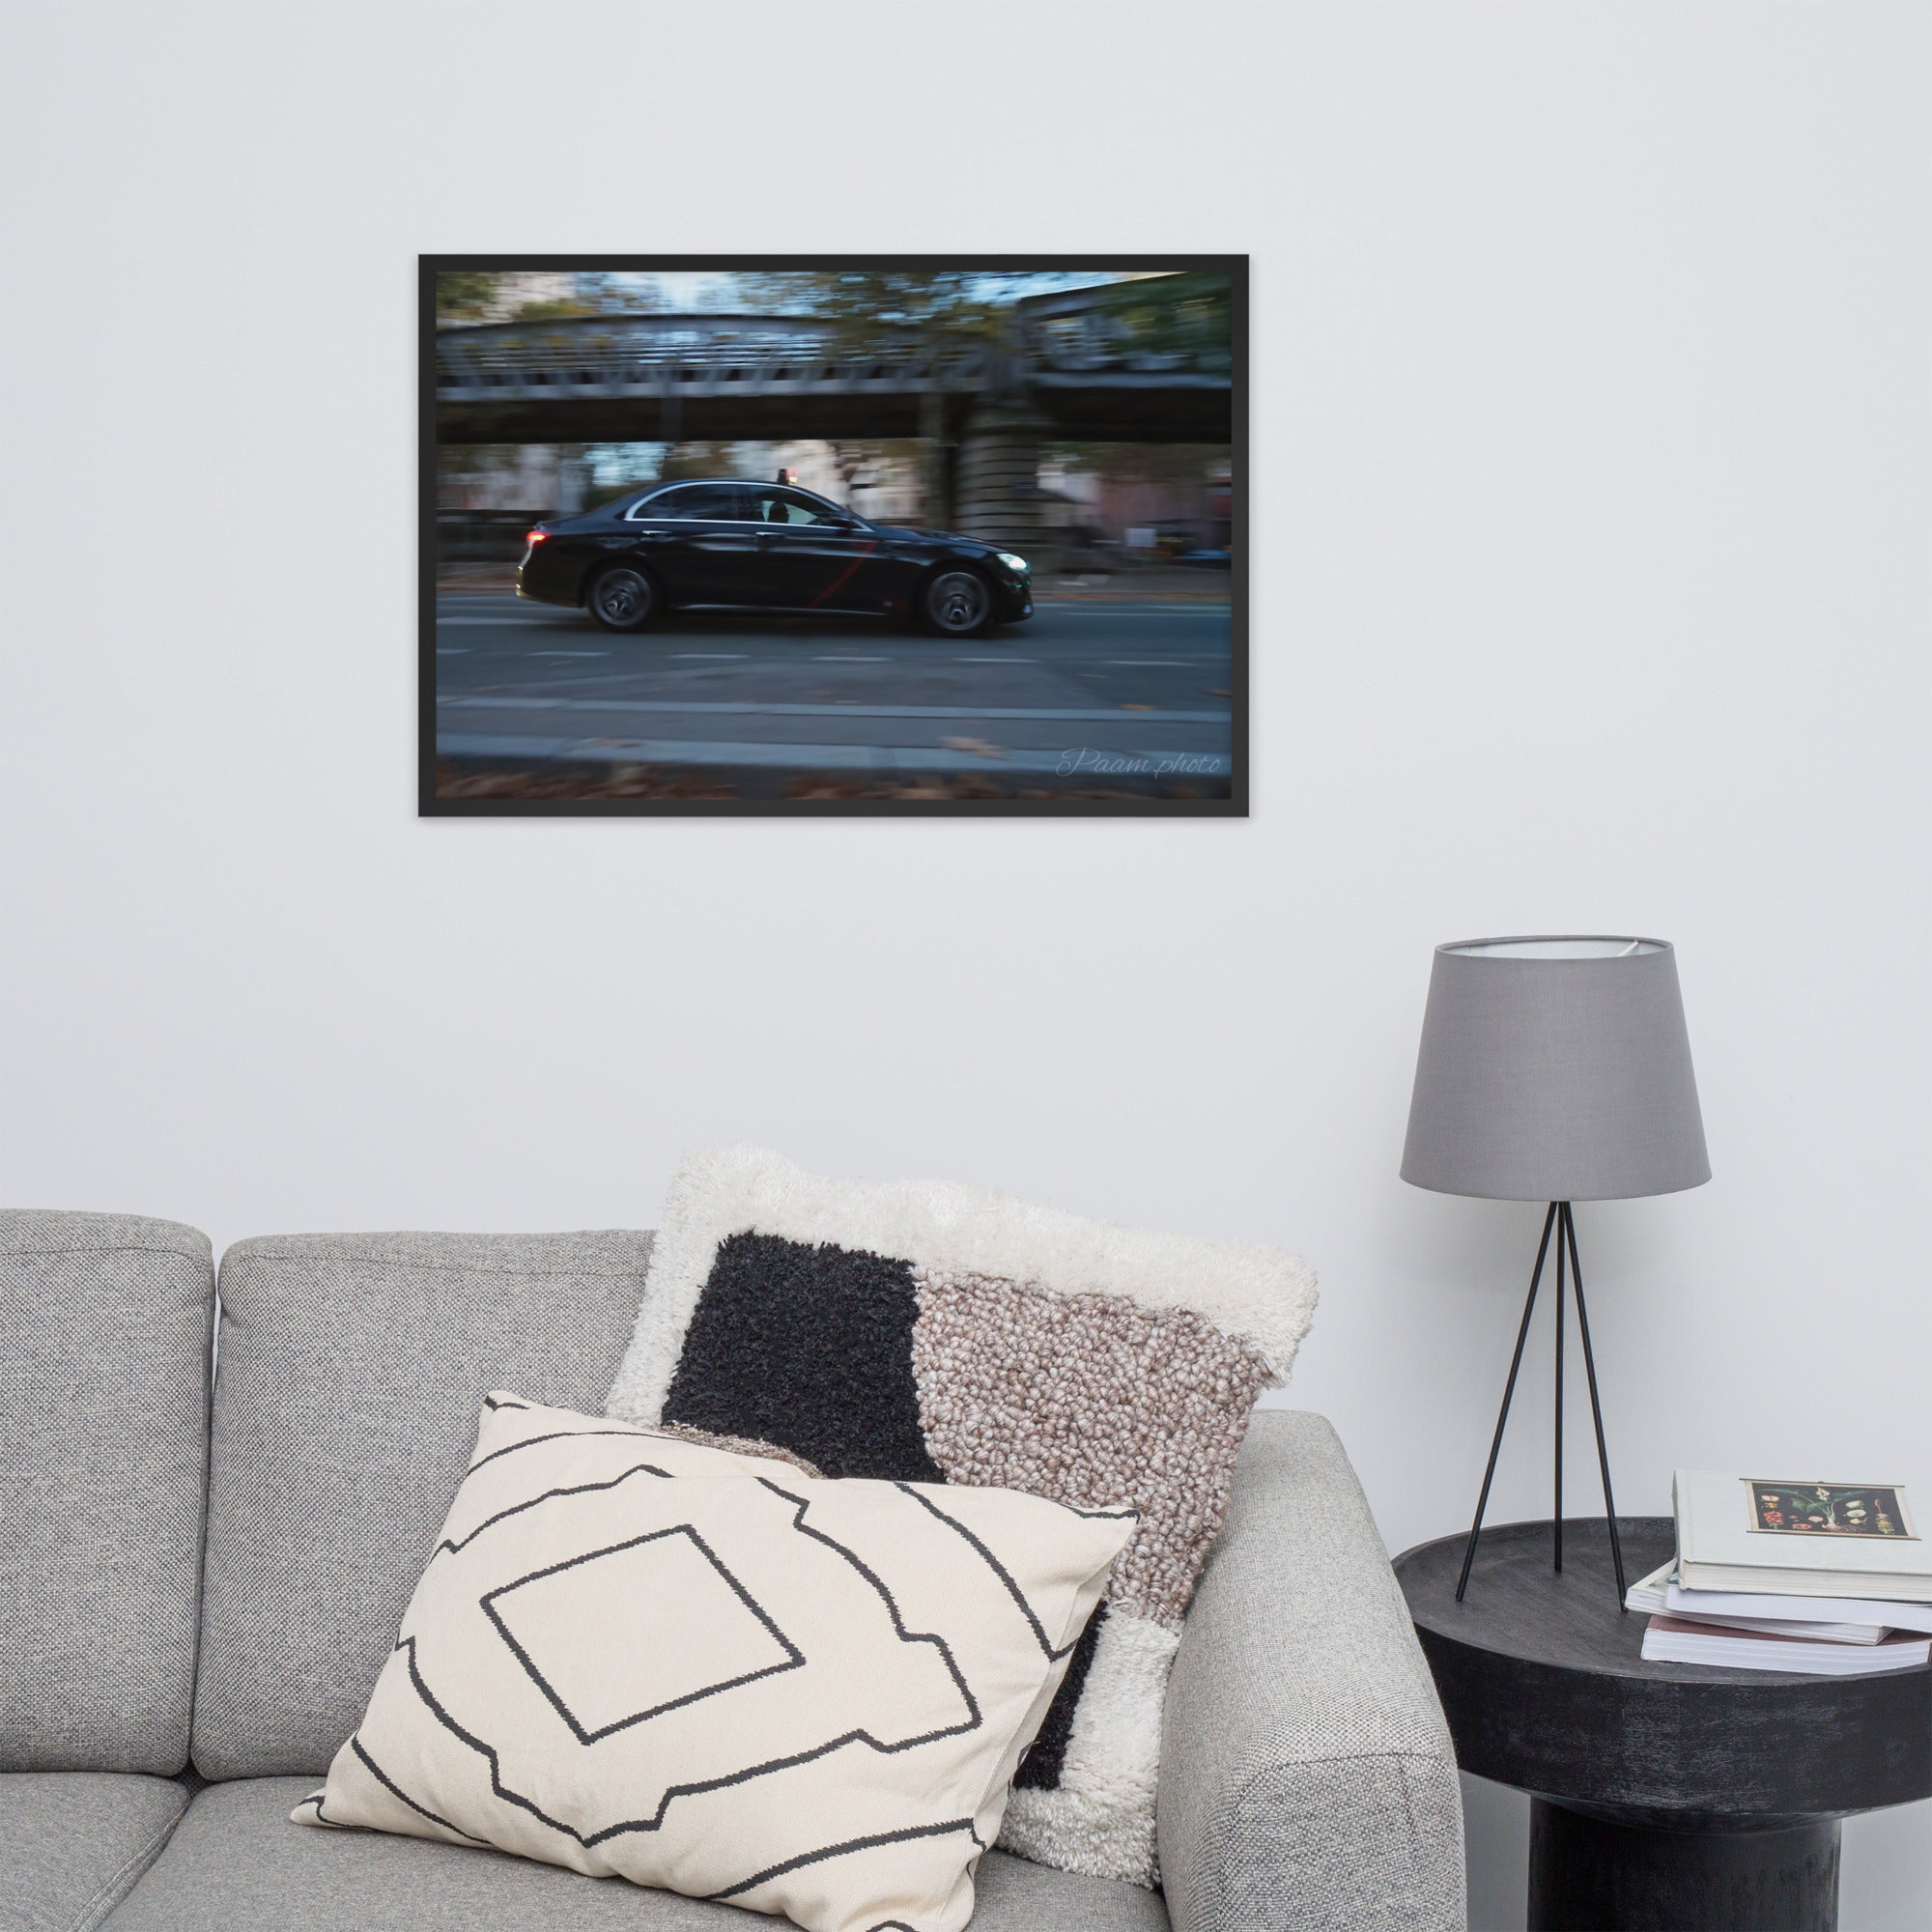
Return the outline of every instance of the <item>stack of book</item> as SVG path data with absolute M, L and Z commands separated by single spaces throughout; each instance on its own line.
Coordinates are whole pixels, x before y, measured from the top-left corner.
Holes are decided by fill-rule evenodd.
M 1631 1586 L 1625 1599 L 1630 1609 L 1651 1613 L 1640 1653 L 1646 1659 L 1789 1672 L 1847 1675 L 1924 1666 L 1932 1657 L 1932 1555 L 1915 1530 L 1908 1492 L 1919 1486 L 1755 1479 L 1704 1471 L 1678 1471 L 1673 1483 L 1677 1549 L 1670 1561 Z

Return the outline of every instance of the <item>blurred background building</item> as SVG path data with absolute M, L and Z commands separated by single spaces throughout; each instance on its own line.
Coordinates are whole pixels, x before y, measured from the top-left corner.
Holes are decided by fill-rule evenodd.
M 1165 556 L 1224 557 L 1231 544 L 1232 295 L 1226 275 L 626 274 L 543 271 L 440 275 L 438 288 L 439 524 L 450 558 L 512 554 L 527 521 L 573 514 L 656 480 L 688 475 L 793 476 L 798 483 L 881 523 L 953 528 L 1024 550 L 1045 568 L 1109 568 Z

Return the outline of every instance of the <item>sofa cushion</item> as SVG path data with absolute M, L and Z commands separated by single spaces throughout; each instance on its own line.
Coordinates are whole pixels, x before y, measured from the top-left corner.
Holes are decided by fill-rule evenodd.
M 186 1763 L 204 1507 L 213 1270 L 208 1237 L 174 1223 L 130 1216 L 26 1211 L 0 1214 L 0 1770 L 178 1773 Z
M 201 1664 L 195 1699 L 194 1762 L 208 1777 L 321 1773 L 357 1723 L 468 1462 L 482 1396 L 501 1386 L 563 1407 L 599 1408 L 627 1339 L 643 1284 L 650 1236 L 631 1231 L 526 1236 L 413 1235 L 289 1236 L 242 1242 L 223 1255 Z
M 169 1779 L 142 1776 L 84 1773 L 0 1773 L 0 1924 L 10 1932 L 93 1932 L 147 1867 L 188 1804 L 186 1787 Z
M 272 1778 L 213 1785 L 199 1794 L 163 1855 L 109 1922 L 109 1932 L 742 1932 L 774 1922 L 728 1904 L 708 1904 L 478 1849 L 374 1833 L 315 1832 L 287 1822 L 289 1812 L 313 1787 L 306 1779 Z M 1167 1932 L 1168 1920 L 1158 1895 L 1116 1881 L 1085 1879 L 989 1852 L 980 1862 L 972 1932 Z

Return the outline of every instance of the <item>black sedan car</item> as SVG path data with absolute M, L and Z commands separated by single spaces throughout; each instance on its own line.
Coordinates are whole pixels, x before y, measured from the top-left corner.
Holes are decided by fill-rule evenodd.
M 968 637 L 993 624 L 1029 618 L 1034 611 L 1029 567 L 1024 558 L 970 537 L 877 525 L 792 485 L 724 479 L 662 483 L 578 517 L 536 525 L 517 575 L 519 597 L 584 609 L 611 631 L 640 632 L 664 610 L 838 613 L 917 619 L 948 637 Z

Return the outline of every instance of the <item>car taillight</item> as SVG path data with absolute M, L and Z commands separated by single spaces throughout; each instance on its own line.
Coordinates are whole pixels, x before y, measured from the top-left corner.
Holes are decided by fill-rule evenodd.
M 532 546 L 539 544 L 547 539 L 549 533 L 539 528 L 534 528 L 526 532 L 526 542 Z

